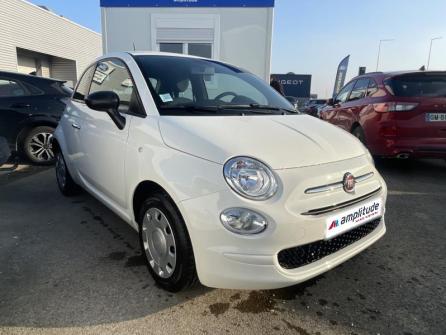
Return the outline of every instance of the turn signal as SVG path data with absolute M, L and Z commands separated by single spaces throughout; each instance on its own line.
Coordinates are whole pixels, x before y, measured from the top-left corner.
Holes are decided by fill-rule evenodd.
M 251 210 L 240 208 L 232 208 L 226 210 L 221 214 L 220 218 L 222 223 L 225 228 L 232 232 L 243 235 L 251 235 L 260 233 L 264 231 L 267 227 L 267 220 L 261 215 Z

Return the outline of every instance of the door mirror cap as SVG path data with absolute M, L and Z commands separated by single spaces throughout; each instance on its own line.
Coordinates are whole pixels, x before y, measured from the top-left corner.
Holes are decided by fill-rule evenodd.
M 85 98 L 85 103 L 89 108 L 97 111 L 108 112 L 112 110 L 116 110 L 117 112 L 120 102 L 119 96 L 115 92 L 111 91 L 101 91 L 92 93 Z
M 126 118 L 120 114 L 118 109 L 120 104 L 120 98 L 115 92 L 111 91 L 100 91 L 91 94 L 85 99 L 85 103 L 89 108 L 97 111 L 106 112 L 110 117 L 117 127 L 121 130 L 125 128 Z

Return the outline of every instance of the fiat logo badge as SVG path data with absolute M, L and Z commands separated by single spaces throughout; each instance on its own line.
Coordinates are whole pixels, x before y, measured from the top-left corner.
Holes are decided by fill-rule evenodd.
M 350 173 L 349 172 L 345 174 L 343 178 L 343 187 L 345 192 L 349 193 L 353 193 L 355 190 L 356 180 L 354 176 Z

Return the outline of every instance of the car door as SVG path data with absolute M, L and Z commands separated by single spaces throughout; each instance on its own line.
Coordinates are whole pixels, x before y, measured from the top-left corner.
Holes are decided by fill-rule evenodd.
M 24 86 L 18 81 L 14 79 L 3 76 L 0 79 L 0 136 L 5 137 L 11 149 L 15 149 L 16 140 L 19 130 L 19 126 L 28 116 L 30 109 L 30 105 L 26 98 L 28 92 Z
M 345 107 L 345 103 L 347 102 L 350 95 L 352 89 L 356 81 L 352 81 L 342 88 L 341 90 L 334 100 L 334 103 L 332 107 L 324 111 L 324 120 L 329 122 L 340 127 L 341 127 L 340 118 L 342 111 Z
M 350 132 L 354 123 L 358 121 L 360 112 L 364 106 L 366 94 L 368 88 L 369 80 L 368 78 L 359 78 L 355 83 L 349 96 L 347 100 L 338 111 L 337 120 L 339 126 L 345 130 Z
M 124 62 L 115 58 L 100 61 L 97 65 L 92 79 L 89 94 L 102 91 L 114 91 L 120 98 L 119 112 L 126 119 L 124 128 L 120 130 L 107 113 L 93 110 L 85 106 L 81 110 L 82 125 L 80 130 L 81 136 L 81 145 L 83 153 L 79 170 L 81 178 L 89 189 L 106 200 L 110 201 L 122 208 L 126 206 L 125 178 L 125 156 L 129 130 L 132 118 L 133 101 L 137 96 L 132 77 Z
M 83 111 L 88 108 L 85 104 L 85 98 L 88 94 L 91 82 L 95 69 L 96 65 L 92 65 L 83 74 L 74 92 L 72 97 L 68 102 L 63 115 L 59 123 L 60 127 L 62 128 L 66 144 L 66 152 L 64 152 L 65 159 L 72 169 L 69 171 L 77 177 L 79 173 L 81 159 L 84 154 L 81 145 L 81 138 L 82 134 L 80 132 L 82 124 L 81 115 Z

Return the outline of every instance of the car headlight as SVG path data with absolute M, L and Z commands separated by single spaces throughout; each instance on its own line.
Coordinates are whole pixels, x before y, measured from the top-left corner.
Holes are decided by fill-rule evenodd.
M 236 192 L 242 196 L 252 200 L 265 200 L 274 196 L 277 191 L 278 185 L 275 177 L 271 169 L 263 163 L 255 159 L 247 157 L 235 157 L 226 162 L 224 166 L 224 177 L 231 188 Z

